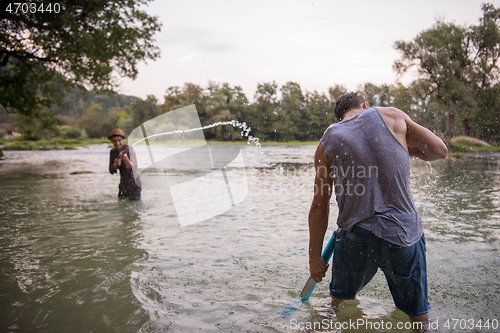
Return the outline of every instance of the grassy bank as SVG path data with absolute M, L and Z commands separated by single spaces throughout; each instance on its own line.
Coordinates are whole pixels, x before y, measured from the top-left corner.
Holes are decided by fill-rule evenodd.
M 84 147 L 95 144 L 100 144 L 105 143 L 110 144 L 109 140 L 105 138 L 97 139 L 86 139 L 82 140 L 78 139 L 70 139 L 56 138 L 49 140 L 45 140 L 31 141 L 18 139 L 0 140 L 0 149 L 5 151 L 10 150 L 51 150 L 76 149 L 76 147 Z M 268 141 L 264 142 L 260 142 L 261 145 L 266 146 L 278 146 L 301 145 L 312 145 L 317 146 L 320 141 L 291 141 L 287 142 L 275 141 Z M 210 140 L 206 143 L 210 145 L 222 145 L 227 144 L 244 145 L 248 145 L 247 141 L 243 140 L 239 141 L 220 141 Z M 181 141 L 177 144 L 186 144 L 186 141 Z M 170 144 L 176 144 L 171 142 L 170 142 Z
M 49 140 L 28 141 L 17 138 L 5 139 L 0 140 L 0 149 L 5 151 L 10 150 L 65 150 L 76 149 L 76 147 L 84 147 L 96 144 L 110 143 L 107 138 L 93 139 L 72 139 L 56 138 Z M 500 152 L 500 143 L 491 143 L 490 147 L 468 141 L 456 141 L 446 140 L 445 143 L 448 148 L 450 156 L 462 156 L 467 153 Z M 317 146 L 319 141 L 264 141 L 259 143 L 263 146 L 287 146 L 308 145 Z M 235 141 L 223 141 L 209 140 L 207 144 L 211 145 L 232 144 L 241 145 L 247 145 L 247 140 Z
M 476 143 L 468 141 L 462 140 L 457 141 L 445 140 L 445 144 L 447 145 L 449 153 L 448 155 L 452 157 L 460 157 L 468 155 L 471 153 L 497 152 L 500 152 L 500 143 L 490 143 L 490 146 L 486 146 Z
M 70 139 L 56 138 L 49 140 L 40 140 L 34 141 L 24 140 L 17 138 L 12 139 L 6 139 L 0 140 L 0 149 L 5 151 L 10 150 L 61 150 L 65 149 L 68 150 L 75 149 L 79 146 L 83 146 L 83 147 L 95 144 L 109 143 L 109 140 L 104 138 L 98 139 Z

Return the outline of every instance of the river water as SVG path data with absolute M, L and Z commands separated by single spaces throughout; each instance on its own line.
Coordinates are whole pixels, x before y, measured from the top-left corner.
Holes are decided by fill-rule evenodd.
M 107 173 L 109 150 L 106 144 L 72 151 L 7 151 L 0 161 L 0 332 L 289 332 L 312 331 L 341 332 L 410 332 L 408 318 L 393 306 L 389 290 L 380 271 L 354 301 L 347 301 L 336 315 L 330 305 L 327 282 L 319 283 L 310 298 L 287 318 L 276 313 L 297 296 L 308 278 L 308 237 L 307 216 L 312 197 L 314 146 L 285 146 L 241 147 L 249 192 L 244 200 L 226 212 L 201 222 L 181 227 L 172 201 L 163 185 L 143 187 L 142 200 L 137 202 L 119 201 L 117 197 L 118 176 Z M 500 156 L 450 159 L 428 163 L 412 159 L 411 183 L 415 201 L 422 217 L 427 244 L 429 299 L 440 331 L 473 332 L 499 332 L 500 308 Z M 333 200 L 328 238 L 334 230 L 337 211 Z M 366 326 L 338 326 L 338 324 L 357 322 Z

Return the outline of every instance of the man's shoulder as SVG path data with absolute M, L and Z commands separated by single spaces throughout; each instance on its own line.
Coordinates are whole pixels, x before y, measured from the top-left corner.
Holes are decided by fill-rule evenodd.
M 407 118 L 407 114 L 401 110 L 395 107 L 376 107 L 379 112 L 382 116 L 385 116 L 396 119 L 400 118 L 401 119 L 405 119 L 406 116 Z
M 382 117 L 388 128 L 403 146 L 406 146 L 405 138 L 407 131 L 407 124 L 410 118 L 406 113 L 399 109 L 394 107 L 380 107 L 379 111 Z

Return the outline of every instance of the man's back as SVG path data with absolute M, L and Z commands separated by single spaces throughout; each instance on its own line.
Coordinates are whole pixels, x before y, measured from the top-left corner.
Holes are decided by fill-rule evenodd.
M 406 142 L 401 143 L 394 135 L 405 124 L 404 119 L 395 117 L 390 110 L 385 110 L 389 117 L 394 132 L 390 130 L 378 109 L 371 107 L 348 119 L 329 127 L 321 140 L 334 182 L 334 191 L 339 209 L 337 223 L 340 228 L 350 231 L 355 224 L 366 226 L 365 228 L 379 237 L 401 246 L 410 246 L 420 239 L 422 232 L 422 227 L 420 219 L 412 199 L 409 186 L 409 155 L 406 149 Z
M 334 110 L 336 118 L 342 122 L 330 126 L 316 151 L 315 156 L 316 177 L 314 181 L 315 191 L 309 214 L 309 260 L 311 276 L 316 282 L 320 282 L 328 267 L 321 256 L 323 241 L 328 225 L 330 202 L 331 195 L 334 191 L 333 182 L 346 185 L 346 178 L 335 176 L 340 171 L 335 169 L 345 161 L 352 163 L 357 156 L 362 163 L 353 167 L 366 167 L 366 159 L 370 165 L 386 168 L 378 173 L 384 177 L 380 184 L 375 181 L 365 181 L 362 173 L 350 176 L 352 181 L 356 176 L 363 181 L 354 184 L 364 184 L 372 186 L 376 190 L 368 196 L 347 202 L 344 196 L 344 210 L 348 205 L 354 215 L 368 207 L 374 212 L 371 216 L 355 223 L 351 230 L 338 229 L 332 268 L 332 281 L 330 285 L 330 292 L 333 299 L 332 305 L 337 306 L 345 299 L 352 299 L 372 278 L 380 267 L 384 272 L 396 306 L 410 316 L 411 321 L 427 321 L 430 306 L 427 299 L 427 277 L 425 259 L 425 241 L 423 236 L 412 246 L 397 246 L 392 242 L 377 236 L 377 224 L 382 225 L 387 224 L 390 230 L 396 227 L 406 212 L 402 208 L 409 186 L 398 188 L 397 184 L 408 184 L 405 179 L 409 173 L 409 156 L 415 156 L 425 160 L 433 160 L 446 157 L 447 149 L 443 142 L 430 131 L 412 121 L 404 112 L 395 108 L 374 108 L 367 112 L 368 104 L 358 93 L 349 93 L 342 96 L 336 101 Z M 401 200 L 402 206 L 384 198 L 380 201 L 377 192 L 383 195 L 397 195 Z M 396 180 L 393 184 L 396 188 L 385 189 L 392 173 Z M 371 207 L 378 207 L 381 201 L 387 210 L 379 211 Z M 406 214 L 415 226 L 420 219 Z M 347 125 L 352 118 L 359 126 Z M 346 138 L 351 146 L 345 149 L 341 147 L 347 143 Z M 392 156 L 397 165 L 391 169 Z M 415 207 L 412 201 L 408 207 Z M 375 231 L 370 230 L 375 224 Z

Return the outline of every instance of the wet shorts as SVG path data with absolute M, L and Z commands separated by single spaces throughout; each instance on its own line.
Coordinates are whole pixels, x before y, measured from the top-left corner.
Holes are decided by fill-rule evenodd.
M 430 309 L 428 300 L 425 253 L 426 249 L 424 236 L 414 245 L 404 248 L 388 242 L 359 227 L 355 226 L 350 233 L 340 229 L 336 241 L 332 268 L 332 281 L 330 285 L 330 291 L 333 296 L 340 299 L 353 299 L 356 295 L 373 277 L 380 267 L 384 273 L 396 307 L 410 316 L 418 316 L 426 314 Z
M 119 200 L 120 199 L 128 198 L 130 200 L 140 200 L 141 198 L 141 187 L 136 184 L 133 189 L 132 192 L 119 191 L 118 196 Z

